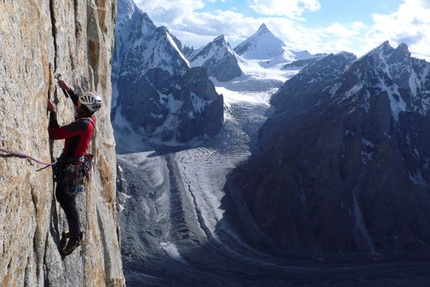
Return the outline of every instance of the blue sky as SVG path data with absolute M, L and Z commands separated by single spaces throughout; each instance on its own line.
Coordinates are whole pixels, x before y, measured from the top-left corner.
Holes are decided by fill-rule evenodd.
M 334 22 L 347 23 L 358 21 L 360 21 L 367 25 L 371 26 L 372 22 L 372 14 L 378 13 L 379 14 L 391 14 L 398 10 L 399 7 L 402 2 L 401 0 L 363 0 L 359 1 L 343 0 L 320 0 L 319 3 L 321 8 L 316 11 L 310 11 L 308 10 L 304 11 L 303 16 L 308 24 L 307 26 L 310 27 L 315 28 L 327 26 Z
M 279 38 L 284 41 L 288 49 L 296 51 L 307 50 L 311 53 L 336 53 L 342 51 L 346 51 L 354 53 L 359 57 L 388 40 L 392 46 L 396 47 L 402 42 L 407 44 L 413 56 L 430 60 L 430 0 L 175 0 L 134 0 L 140 9 L 148 14 L 157 26 L 165 26 L 186 45 L 198 48 L 205 45 L 220 35 L 224 35 L 229 43 L 234 47 L 247 38 L 254 34 L 263 23 Z

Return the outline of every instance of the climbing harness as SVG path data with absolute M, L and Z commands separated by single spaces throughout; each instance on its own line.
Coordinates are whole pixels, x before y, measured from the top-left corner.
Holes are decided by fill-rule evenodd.
M 48 166 L 52 166 L 56 164 L 57 162 L 57 161 L 49 163 L 43 162 L 32 157 L 26 154 L 14 151 L 9 150 L 2 148 L 0 148 L 0 152 L 1 152 L 12 155 L 23 158 L 26 158 L 34 161 L 40 164 Z
M 69 158 L 65 159 L 60 157 L 57 164 L 54 167 L 54 180 L 57 184 L 61 184 L 61 188 L 63 192 L 70 195 L 74 195 L 85 190 L 87 184 L 91 179 L 92 159 L 95 157 L 91 154 L 86 154 L 78 158 Z

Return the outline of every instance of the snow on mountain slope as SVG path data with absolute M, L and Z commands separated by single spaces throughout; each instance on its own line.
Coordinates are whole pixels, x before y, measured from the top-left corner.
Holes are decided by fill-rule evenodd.
M 209 76 L 211 76 L 222 82 L 226 82 L 242 74 L 237 62 L 237 55 L 226 40 L 223 35 L 221 35 L 213 40 L 213 41 L 204 47 L 194 51 L 188 55 L 192 68 L 197 66 L 205 68 Z
M 209 45 L 196 50 L 189 56 L 192 62 L 192 67 L 199 66 L 203 66 L 206 60 L 209 55 L 214 58 L 215 61 L 221 61 L 224 56 L 226 52 L 232 54 L 235 52 L 225 40 L 224 35 L 218 37 L 213 40 L 213 45 Z M 222 50 L 219 49 L 222 48 Z
M 257 32 L 249 38 L 240 44 L 234 49 L 236 53 L 247 59 L 271 59 L 284 52 L 286 46 L 284 42 L 272 34 L 265 24 L 262 24 Z M 290 52 L 288 56 L 294 56 Z
M 269 30 L 265 24 L 262 24 L 257 32 L 234 48 L 234 50 L 241 58 L 249 60 L 256 60 L 259 65 L 264 68 L 271 68 L 275 67 L 279 69 L 280 66 L 295 62 L 297 67 L 301 68 L 313 59 L 317 59 L 323 56 L 322 54 L 313 55 L 306 51 L 294 51 L 287 49 L 286 44 L 278 38 Z

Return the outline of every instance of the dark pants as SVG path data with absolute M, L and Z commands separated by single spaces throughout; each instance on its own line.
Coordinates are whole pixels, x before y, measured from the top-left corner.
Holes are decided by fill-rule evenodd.
M 61 190 L 61 185 L 59 185 L 56 190 L 56 196 L 57 200 L 60 204 L 65 213 L 67 218 L 70 236 L 70 240 L 74 241 L 78 239 L 80 232 L 80 222 L 78 209 L 76 205 L 76 195 L 67 194 Z

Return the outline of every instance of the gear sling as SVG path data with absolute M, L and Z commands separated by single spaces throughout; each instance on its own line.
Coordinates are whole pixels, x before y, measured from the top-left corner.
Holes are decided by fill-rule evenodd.
M 92 160 L 95 157 L 91 154 L 88 153 L 78 158 L 70 158 L 60 157 L 57 163 L 54 167 L 54 180 L 57 184 L 61 185 L 60 187 L 63 192 L 72 195 L 76 194 L 85 190 L 87 184 L 91 179 Z

